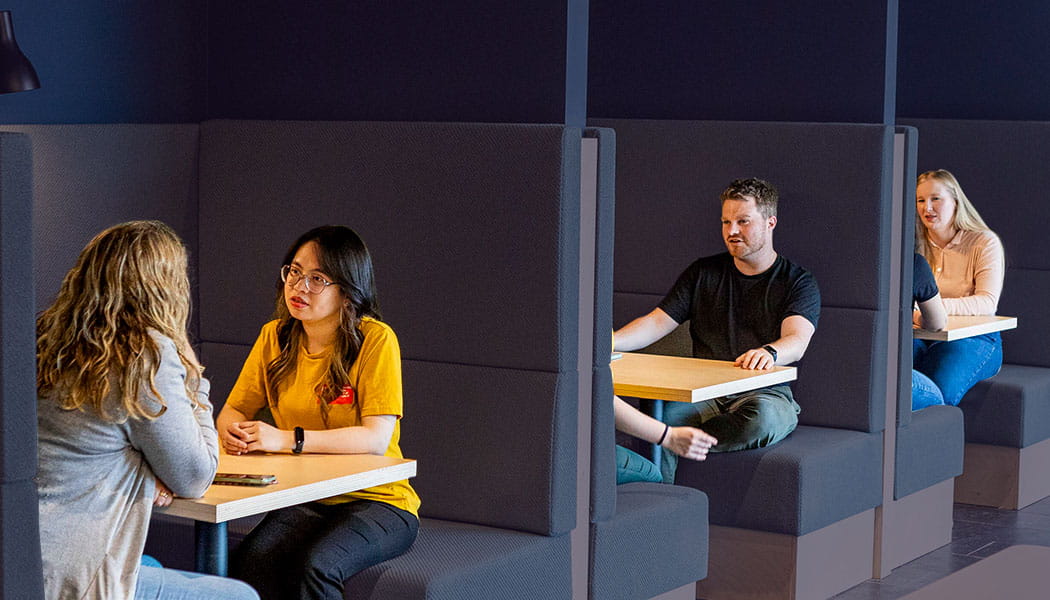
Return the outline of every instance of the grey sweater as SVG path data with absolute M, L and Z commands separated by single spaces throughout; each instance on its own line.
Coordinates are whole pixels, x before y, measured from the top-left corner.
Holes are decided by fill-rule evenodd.
M 129 419 L 122 423 L 107 422 L 87 410 L 68 411 L 60 409 L 54 396 L 38 398 L 39 449 L 37 482 L 39 494 L 40 528 L 46 599 L 87 599 L 110 600 L 133 597 L 158 477 L 178 496 L 199 497 L 209 486 L 217 469 L 218 449 L 217 436 L 208 399 L 209 381 L 201 380 L 199 399 L 207 409 L 195 411 L 184 387 L 186 373 L 171 339 L 152 332 L 162 356 L 155 378 L 156 388 L 168 407 L 165 413 L 154 420 Z M 153 413 L 160 406 L 147 388 L 141 399 Z

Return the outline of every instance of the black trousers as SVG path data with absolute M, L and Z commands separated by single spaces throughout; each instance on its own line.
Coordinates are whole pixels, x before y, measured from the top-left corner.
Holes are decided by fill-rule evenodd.
M 419 522 L 411 513 L 381 502 L 359 500 L 343 504 L 329 505 L 310 503 L 273 511 L 247 536 L 233 555 L 230 575 L 251 584 L 264 600 L 342 600 L 343 582 L 361 570 L 404 553 L 416 539 Z

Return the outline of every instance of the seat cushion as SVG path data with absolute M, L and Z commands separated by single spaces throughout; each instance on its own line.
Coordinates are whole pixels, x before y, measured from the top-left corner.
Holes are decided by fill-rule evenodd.
M 932 406 L 913 413 L 910 423 L 897 429 L 897 449 L 895 463 L 895 500 L 962 474 L 963 468 L 963 455 L 964 439 L 962 410 L 952 406 Z
M 422 519 L 417 540 L 405 554 L 362 571 L 346 582 L 344 597 L 349 599 L 448 600 L 490 600 L 496 598 L 521 598 L 568 599 L 572 597 L 572 579 L 569 534 L 551 537 L 435 519 Z
M 772 446 L 760 449 L 711 455 L 703 462 L 679 460 L 676 483 L 705 491 L 710 501 L 710 524 L 800 536 L 879 505 L 882 498 L 882 434 L 800 425 L 787 439 Z
M 616 487 L 616 513 L 611 518 L 591 524 L 591 597 L 610 600 L 644 598 L 650 598 L 706 577 L 709 533 L 707 518 L 708 503 L 706 495 L 696 489 L 652 483 L 631 483 Z
M 966 442 L 1022 448 L 1050 438 L 1050 368 L 1004 364 L 1000 372 L 992 378 L 977 383 L 963 398 L 960 405 L 964 415 Z

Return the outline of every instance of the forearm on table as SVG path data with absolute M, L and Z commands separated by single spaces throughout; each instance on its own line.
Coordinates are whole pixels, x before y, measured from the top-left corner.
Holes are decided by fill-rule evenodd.
M 303 451 L 311 453 L 346 454 L 365 454 L 384 455 L 388 447 L 397 417 L 392 415 L 363 417 L 364 425 L 325 430 L 306 430 Z M 294 434 L 290 430 L 288 434 L 289 448 L 294 444 Z
M 928 300 L 918 303 L 919 308 L 918 318 L 913 321 L 924 329 L 931 331 L 940 331 L 946 328 L 947 324 L 947 312 L 941 297 L 938 294 Z
M 815 327 L 804 317 L 795 315 L 785 319 L 781 327 L 781 337 L 767 344 L 776 349 L 777 353 L 776 365 L 786 365 L 796 362 L 802 358 L 815 331 Z
M 973 295 L 955 298 L 943 298 L 943 302 L 946 310 L 949 315 L 960 315 L 969 316 L 992 315 L 996 314 L 998 296 L 988 293 L 981 293 L 979 292 Z

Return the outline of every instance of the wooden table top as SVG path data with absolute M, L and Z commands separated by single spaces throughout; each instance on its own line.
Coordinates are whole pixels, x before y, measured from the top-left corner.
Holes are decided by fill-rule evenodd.
M 948 327 L 942 331 L 930 331 L 922 329 L 913 329 L 914 338 L 936 341 L 951 341 L 1004 330 L 1012 329 L 1017 327 L 1017 318 L 1005 316 L 970 316 L 950 315 L 948 319 Z
M 155 508 L 157 512 L 208 522 L 217 523 L 406 479 L 416 475 L 416 461 L 373 455 L 262 453 L 234 456 L 220 452 L 218 473 L 276 474 L 277 483 L 267 486 L 211 485 L 201 499 L 176 498 L 168 508 Z
M 622 357 L 611 362 L 615 394 L 623 396 L 651 399 L 691 402 L 696 402 L 792 381 L 797 378 L 797 369 L 793 367 L 775 367 L 769 370 L 747 370 L 734 366 L 732 362 L 650 354 L 622 353 Z

